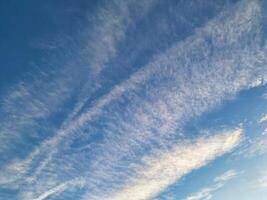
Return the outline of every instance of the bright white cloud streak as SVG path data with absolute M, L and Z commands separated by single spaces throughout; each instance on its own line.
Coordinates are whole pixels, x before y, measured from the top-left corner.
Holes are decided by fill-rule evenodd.
M 141 167 L 137 173 L 137 177 L 130 180 L 122 190 L 114 194 L 107 194 L 107 196 L 98 197 L 98 199 L 109 200 L 144 200 L 153 198 L 171 184 L 175 183 L 178 179 L 192 171 L 207 164 L 208 162 L 225 153 L 233 149 L 240 141 L 242 130 L 239 129 L 212 136 L 208 138 L 200 138 L 195 143 L 187 144 L 179 144 L 172 149 L 166 152 L 159 152 L 161 153 L 144 159 L 144 167 Z M 226 173 L 223 177 L 219 177 L 216 181 L 221 182 L 227 180 L 234 175 L 231 173 Z
M 264 115 L 260 118 L 258 122 L 261 123 L 263 123 L 267 121 L 267 114 Z

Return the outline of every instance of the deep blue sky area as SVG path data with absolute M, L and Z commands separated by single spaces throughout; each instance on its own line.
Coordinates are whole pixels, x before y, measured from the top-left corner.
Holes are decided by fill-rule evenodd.
M 33 0 L 21 1 L 12 0 L 8 1 L 0 1 L 0 37 L 1 42 L 0 51 L 2 64 L 1 62 L 0 85 L 1 91 L 15 82 L 22 76 L 33 69 L 35 65 L 45 65 L 43 54 L 60 54 L 60 50 L 55 50 L 51 53 L 44 50 L 41 44 L 45 40 L 55 41 L 65 37 L 69 37 L 73 40 L 79 41 L 78 37 L 79 30 L 86 20 L 86 13 L 91 12 L 94 10 L 98 3 L 97 1 L 91 1 L 79 0 L 74 2 L 69 0 L 65 1 L 57 0 L 56 1 L 50 0 L 38 2 Z M 49 48 L 48 45 L 43 47 L 44 48 Z
M 266 37 L 267 5 L 265 0 L 92 0 L 54 0 L 36 1 L 0 0 L 0 200 L 221 200 L 266 200 L 267 192 L 267 45 Z

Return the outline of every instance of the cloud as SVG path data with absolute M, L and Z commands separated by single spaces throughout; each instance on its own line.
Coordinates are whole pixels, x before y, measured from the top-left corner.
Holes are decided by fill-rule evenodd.
M 125 195 L 128 191 L 134 191 L 142 185 L 146 179 L 151 179 L 150 185 L 145 188 L 138 198 L 152 196 L 159 192 L 159 185 L 164 188 L 176 181 L 183 175 L 201 166 L 232 148 L 239 137 L 235 133 L 236 141 L 225 135 L 208 138 L 206 142 L 210 142 L 210 147 L 205 147 L 204 139 L 188 146 L 182 142 L 184 138 L 179 134 L 184 125 L 194 118 L 214 108 L 226 99 L 235 95 L 241 90 L 252 87 L 254 82 L 265 75 L 267 59 L 265 49 L 260 42 L 261 9 L 257 1 L 242 1 L 229 10 L 223 12 L 204 26 L 196 30 L 193 35 L 178 43 L 174 43 L 172 47 L 154 58 L 147 64 L 134 73 L 126 80 L 116 85 L 85 108 L 74 119 L 66 121 L 56 134 L 45 140 L 26 159 L 18 160 L 15 166 L 23 166 L 24 170 L 18 167 L 7 166 L 1 173 L 18 174 L 19 178 L 12 184 L 21 186 L 20 190 L 23 195 L 30 193 L 37 197 L 69 180 L 82 175 L 86 180 L 85 188 L 88 192 L 85 197 L 98 198 L 101 193 L 114 194 L 115 199 L 121 195 Z M 185 162 L 187 168 L 180 169 L 176 168 L 177 159 L 184 153 L 186 159 L 189 155 L 189 150 L 196 150 L 193 156 L 194 162 Z M 172 179 L 168 175 L 157 182 L 149 177 L 159 170 L 169 168 L 171 172 L 163 171 L 167 175 L 175 173 Z M 198 155 L 195 145 L 199 145 L 206 154 Z M 142 178 L 135 178 L 136 174 Z M 98 138 L 97 142 L 91 139 Z M 177 144 L 181 144 L 182 150 Z M 164 165 L 158 165 L 159 161 Z M 140 169 L 136 171 L 136 165 Z M 128 187 L 123 187 L 124 183 Z
M 244 140 L 243 144 L 240 149 L 235 153 L 238 155 L 242 155 L 245 157 L 253 157 L 266 154 L 267 150 L 267 139 L 266 130 L 264 130 L 261 135 L 252 139 L 250 139 Z
M 208 47 L 205 42 L 197 37 L 189 38 L 185 43 L 180 43 L 153 63 L 148 66 L 153 76 L 170 72 L 180 81 L 175 84 L 181 86 L 174 89 L 177 93 L 166 90 L 161 95 L 160 91 L 156 94 L 163 98 L 147 103 L 143 103 L 144 107 L 140 107 L 136 109 L 130 109 L 130 114 L 126 109 L 126 116 L 136 116 L 133 121 L 134 125 L 130 124 L 122 118 L 116 118 L 113 120 L 121 123 L 116 123 L 115 132 L 120 133 L 120 129 L 123 130 L 119 136 L 109 137 L 103 145 L 103 151 L 99 158 L 96 159 L 96 167 L 101 173 L 96 172 L 95 176 L 90 177 L 94 180 L 101 180 L 101 177 L 110 178 L 114 175 L 115 177 L 116 172 L 111 173 L 115 163 L 120 163 L 120 159 L 129 152 L 132 157 L 136 156 L 134 149 L 141 149 L 143 144 L 143 146 L 155 143 L 159 143 L 165 145 L 170 145 L 170 140 L 165 141 L 164 137 L 168 137 L 175 131 L 177 127 L 181 127 L 184 121 L 193 116 L 197 116 L 216 105 L 221 99 L 226 97 L 228 93 L 232 94 L 247 86 L 251 79 L 245 76 L 250 74 L 249 59 L 239 66 L 247 66 L 239 68 L 235 65 L 235 61 L 224 63 L 225 58 L 221 59 L 213 55 L 216 61 L 202 64 L 212 65 L 216 70 L 212 71 L 213 67 L 208 69 L 197 63 L 188 61 L 183 64 L 183 56 L 189 59 L 192 55 L 192 49 L 201 49 L 200 52 L 206 52 Z M 252 3 L 251 7 L 240 7 L 247 10 L 240 12 L 242 16 L 245 12 L 247 16 L 251 15 L 254 21 L 255 14 L 258 12 L 258 6 Z M 173 67 L 181 65 L 186 67 L 186 64 L 191 66 L 191 77 L 187 77 L 186 72 Z M 234 32 L 230 28 L 235 29 L 234 21 L 238 23 L 245 23 L 243 17 L 238 16 L 235 20 L 228 22 L 233 25 L 227 28 Z M 230 79 L 235 81 L 231 86 L 223 81 Z M 113 126 L 108 130 L 106 130 L 107 135 L 112 133 Z M 89 184 L 88 188 L 95 189 L 94 184 Z M 187 52 L 182 54 L 180 58 L 179 52 Z M 212 31 L 213 29 L 208 26 L 207 29 Z M 181 63 L 173 61 L 175 59 L 179 60 Z M 150 131 L 154 127 L 155 133 Z M 239 70 L 244 70 L 240 75 Z M 159 69 L 156 73 L 153 69 Z M 238 58 L 233 55 L 232 59 Z M 229 68 L 224 67 L 228 65 L 230 64 Z M 123 131 L 128 134 L 123 135 Z M 251 65 L 254 71 L 255 67 Z M 148 80 L 144 78 L 143 82 Z M 262 69 L 263 71 L 264 67 L 259 67 Z M 144 85 L 141 81 L 140 85 Z M 253 8 L 256 10 L 249 10 Z M 222 27 L 220 30 L 224 30 Z M 164 67 L 165 65 L 170 67 Z M 180 77 L 178 74 L 182 74 Z
M 234 178 L 238 175 L 241 174 L 234 170 L 231 170 L 227 171 L 223 174 L 220 176 L 216 177 L 213 181 L 214 182 L 212 186 L 203 188 L 201 190 L 194 194 L 185 198 L 184 200 L 207 200 L 212 199 L 213 193 L 222 188 L 226 183 Z
M 80 82 L 75 78 L 78 77 L 83 78 L 83 76 L 78 69 L 72 73 L 72 77 L 69 76 L 71 66 L 64 66 L 60 69 L 56 69 L 50 68 L 46 71 L 35 71 L 35 76 L 28 75 L 24 77 L 26 79 L 20 81 L 3 95 L 1 99 L 0 119 L 0 133 L 1 143 L 0 154 L 3 156 L 1 160 L 6 160 L 10 158 L 6 156 L 5 151 L 13 152 L 20 147 L 27 143 L 29 149 L 34 148 L 29 145 L 26 140 L 31 138 L 33 140 L 46 138 L 49 134 L 55 131 L 56 125 L 49 119 L 61 112 L 66 101 L 71 98 Z M 34 146 L 34 143 L 30 144 Z
M 235 153 L 236 156 L 240 156 L 241 155 L 245 157 L 249 158 L 266 154 L 267 150 L 267 128 L 264 128 L 261 133 L 261 134 L 253 136 L 254 137 L 247 137 L 242 141 L 242 145 L 240 145 L 240 148 Z M 258 124 L 261 124 L 265 122 L 266 120 L 266 115 L 264 115 L 258 120 Z
M 263 115 L 258 121 L 258 123 L 263 123 L 267 121 L 267 114 L 265 115 Z
M 151 199 L 170 185 L 174 183 L 183 176 L 189 173 L 193 170 L 197 169 L 205 165 L 212 160 L 221 155 L 232 150 L 239 142 L 240 140 L 242 130 L 239 129 L 206 138 L 199 138 L 195 143 L 189 144 L 178 144 L 172 149 L 166 152 L 162 152 L 158 155 L 153 155 L 153 157 L 144 158 L 144 167 L 138 170 L 136 178 L 132 178 L 120 191 L 114 194 L 108 194 L 101 197 L 93 198 L 89 197 L 89 199 L 127 200 L 138 200 Z M 221 183 L 227 181 L 237 174 L 233 171 L 228 171 L 228 172 L 219 177 L 216 178 L 215 183 Z M 187 198 L 191 200 L 195 198 Z
M 109 63 L 112 59 L 116 57 L 117 52 L 117 48 L 121 42 L 125 39 L 128 29 L 147 15 L 152 8 L 157 4 L 158 0 L 148 0 L 145 2 L 140 3 L 140 2 L 128 0 L 125 1 L 121 0 L 113 0 L 103 4 L 98 10 L 91 20 L 92 22 L 93 30 L 87 30 L 89 39 L 87 39 L 88 43 L 83 50 L 83 54 L 87 56 L 88 62 L 88 68 L 91 70 L 88 70 L 88 79 L 81 90 L 81 94 L 79 95 L 78 102 L 75 106 L 74 110 L 69 117 L 66 123 L 74 117 L 80 112 L 85 105 L 89 98 L 100 88 L 103 81 L 101 77 L 99 77 L 101 72 L 107 68 Z M 138 10 L 138 13 L 134 12 L 134 10 Z
M 262 86 L 266 84 L 266 80 L 263 79 L 265 78 L 260 78 L 258 79 L 257 79 L 253 82 L 251 83 L 251 87 L 258 87 Z
M 267 189 L 267 173 L 265 170 L 265 172 L 261 174 L 261 176 L 258 180 L 257 188 L 258 187 L 263 189 Z
M 226 172 L 220 176 L 217 177 L 213 180 L 216 182 L 223 182 L 227 181 L 231 179 L 237 175 L 237 172 L 233 170 L 230 170 Z
M 50 122 L 50 118 L 57 114 L 64 105 L 65 101 L 69 100 L 74 94 L 77 89 L 83 82 L 85 76 L 88 77 L 92 73 L 97 79 L 97 74 L 102 70 L 111 58 L 115 55 L 117 43 L 123 39 L 128 26 L 132 23 L 131 13 L 128 9 L 139 9 L 141 13 L 137 16 L 140 18 L 145 15 L 156 3 L 156 1 L 148 1 L 141 5 L 132 1 L 125 1 L 115 0 L 105 4 L 98 10 L 97 14 L 93 20 L 93 30 L 90 29 L 90 35 L 88 42 L 89 49 L 76 49 L 78 59 L 85 60 L 90 59 L 89 66 L 86 66 L 88 74 L 83 74 L 84 70 L 76 64 L 75 71 L 73 68 L 74 63 L 70 62 L 65 67 L 63 63 L 59 70 L 52 67 L 47 72 L 39 71 L 36 73 L 34 78 L 30 77 L 29 80 L 20 82 L 3 97 L 2 108 L 0 111 L 1 120 L 0 137 L 3 142 L 1 145 L 0 152 L 10 151 L 12 146 L 11 143 L 23 143 L 26 137 L 24 133 L 29 131 L 33 138 L 39 137 L 43 132 L 53 134 L 57 128 L 53 123 L 40 124 L 41 120 Z M 5 167 L 4 171 L 12 174 L 16 171 L 17 176 L 4 176 L 9 173 L 5 173 L 1 176 L 6 178 L 0 180 L 0 183 L 5 184 L 16 180 L 28 170 L 29 166 L 35 159 L 36 155 L 40 154 L 40 150 L 38 147 L 30 154 L 26 160 L 20 162 L 17 158 L 9 164 L 11 165 Z M 73 112 L 68 113 L 68 117 L 63 124 L 68 124 L 83 105 L 87 98 L 81 98 L 75 107 Z M 55 146 L 57 138 L 44 142 L 40 148 L 47 148 L 44 146 Z M 88 89 L 85 85 L 81 92 L 86 94 L 88 98 Z M 37 172 L 43 168 L 44 163 L 37 168 Z M 87 85 L 93 84 L 90 79 Z M 57 131 L 60 133 L 64 132 L 64 127 L 63 130 Z M 52 60 L 49 65 L 54 65 Z M 66 60 L 71 60 L 71 58 L 66 58 Z M 88 30 L 80 30 L 84 32 Z M 100 106 L 103 103 L 99 102 Z
M 45 192 L 33 200 L 44 200 L 53 195 L 57 194 L 66 190 L 70 190 L 73 187 L 83 187 L 85 183 L 84 179 L 82 178 L 76 178 L 76 179 L 65 182 L 58 185 Z M 28 198 L 30 197 L 25 197 Z
M 141 4 L 137 2 L 129 0 L 124 1 L 120 0 L 114 0 L 102 5 L 93 20 L 94 31 L 91 34 L 91 30 L 88 30 L 88 34 L 91 39 L 86 47 L 85 51 L 89 54 L 90 65 L 94 73 L 98 73 L 106 67 L 108 63 L 116 54 L 118 43 L 122 41 L 125 38 L 126 32 L 130 25 L 134 24 L 135 22 L 139 20 L 146 15 L 149 11 L 155 5 L 157 1 L 149 0 Z M 135 9 L 139 9 L 138 15 L 134 19 L 131 11 Z

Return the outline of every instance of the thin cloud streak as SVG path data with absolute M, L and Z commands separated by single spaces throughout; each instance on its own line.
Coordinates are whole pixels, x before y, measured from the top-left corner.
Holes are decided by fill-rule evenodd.
M 66 190 L 70 190 L 73 187 L 83 187 L 85 183 L 85 182 L 83 178 L 76 178 L 76 179 L 65 182 L 58 185 L 45 192 L 36 198 L 33 199 L 36 200 L 44 200 L 56 194 L 58 194 Z
M 203 188 L 198 192 L 192 195 L 185 198 L 184 200 L 208 200 L 212 199 L 213 195 L 213 193 L 222 188 L 226 183 L 234 178 L 240 174 L 240 172 L 236 172 L 235 170 L 229 170 L 220 176 L 216 177 L 213 182 L 215 183 L 212 186 Z

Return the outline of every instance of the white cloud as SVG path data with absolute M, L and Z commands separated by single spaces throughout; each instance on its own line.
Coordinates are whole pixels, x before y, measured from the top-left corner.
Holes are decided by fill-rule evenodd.
M 112 1 L 109 1 L 100 8 L 97 13 L 93 20 L 94 29 L 92 33 L 91 30 L 88 30 L 88 35 L 91 36 L 91 39 L 85 50 L 88 55 L 89 53 L 90 65 L 94 73 L 98 73 L 105 68 L 110 59 L 116 55 L 117 47 L 118 43 L 122 41 L 125 37 L 126 32 L 129 26 L 146 15 L 149 10 L 153 8 L 157 1 L 149 0 L 144 3 L 140 4 L 139 2 L 128 0 L 116 0 Z M 133 19 L 131 15 L 130 9 L 139 9 L 137 19 Z
M 132 178 L 120 191 L 114 194 L 108 194 L 101 197 L 94 198 L 92 199 L 125 200 L 143 200 L 152 198 L 185 175 L 196 169 L 205 165 L 212 160 L 225 153 L 230 151 L 239 143 L 242 131 L 238 129 L 236 130 L 227 132 L 219 135 L 211 136 L 208 138 L 200 138 L 195 143 L 189 144 L 178 144 L 172 149 L 166 152 L 161 152 L 157 155 L 153 155 L 153 157 L 148 157 L 144 159 L 144 167 L 141 167 L 137 173 L 136 178 Z M 229 171 L 215 180 L 215 181 L 220 183 L 230 179 L 237 174 L 233 171 Z
M 202 52 L 207 52 L 205 42 L 199 38 L 201 34 L 189 39 L 185 43 L 180 43 L 153 63 L 149 65 L 150 69 L 159 69 L 157 73 L 153 71 L 152 75 L 168 73 L 172 73 L 177 79 L 177 85 L 180 85 L 177 89 L 180 93 L 164 91 L 163 95 L 158 92 L 158 96 L 163 96 L 150 104 L 148 103 L 143 104 L 144 106 L 137 109 L 130 110 L 131 114 L 136 113 L 136 118 L 134 118 L 135 126 L 128 123 L 123 123 L 123 125 L 114 124 L 118 132 L 121 126 L 127 135 L 122 134 L 119 138 L 124 143 L 116 142 L 118 136 L 110 137 L 104 145 L 105 151 L 96 162 L 96 168 L 101 169 L 99 175 L 93 176 L 96 181 L 99 177 L 109 177 L 113 175 L 110 172 L 115 163 L 119 162 L 120 157 L 126 152 L 134 152 L 135 145 L 138 147 L 155 140 L 149 138 L 155 137 L 159 143 L 167 144 L 163 137 L 168 137 L 188 118 L 198 115 L 211 108 L 218 102 L 229 94 L 233 94 L 241 89 L 246 87 L 253 78 L 249 78 L 250 70 L 254 71 L 254 65 L 250 64 L 250 61 L 245 59 L 238 68 L 235 61 L 225 62 L 225 59 L 220 59 L 214 55 L 215 60 L 211 63 L 204 63 L 214 67 L 215 71 L 212 71 L 213 68 L 206 68 L 198 63 L 187 61 L 183 63 L 183 56 L 189 59 L 193 49 L 197 49 Z M 233 12 L 241 15 L 234 20 L 229 22 L 232 26 L 230 28 L 235 29 L 236 26 L 234 22 L 243 24 L 247 18 L 243 18 L 243 15 L 250 16 L 256 21 L 254 18 L 258 12 L 258 7 L 254 3 L 245 5 L 249 7 L 242 8 L 240 12 Z M 181 70 L 176 73 L 177 68 L 172 68 L 172 66 L 181 65 L 190 66 L 192 76 L 190 78 L 186 77 L 185 72 Z M 151 133 L 149 127 L 156 127 L 155 130 L 158 130 L 159 134 Z M 181 59 L 182 64 L 174 61 L 177 57 Z M 234 80 L 233 85 L 226 84 L 230 80 Z M 121 117 L 113 121 L 125 121 Z M 238 58 L 238 56 L 230 56 L 229 58 L 233 59 Z M 248 58 L 249 54 L 245 54 L 243 58 Z M 258 68 L 264 71 L 264 65 Z M 209 25 L 208 30 L 213 30 Z M 154 116 L 156 116 L 159 120 L 155 120 Z M 94 187 L 92 183 L 89 188 Z M 252 27 L 245 26 L 249 29 Z M 236 31 L 230 30 L 231 33 Z M 219 29 L 224 31 L 224 28 Z M 178 74 L 183 74 L 180 77 Z M 109 172 L 108 175 L 105 171 Z M 164 67 L 165 65 L 170 67 Z M 249 25 L 254 26 L 254 24 Z M 191 82 L 186 81 L 191 80 Z
M 245 146 L 242 148 L 240 150 L 238 154 L 241 154 L 246 157 L 252 157 L 261 155 L 266 154 L 267 150 L 267 136 L 265 132 L 266 131 L 264 131 L 261 136 L 259 136 L 253 139 L 245 141 L 247 142 Z
M 135 73 L 127 80 L 115 86 L 106 94 L 97 100 L 79 116 L 75 120 L 71 120 L 62 127 L 52 139 L 46 140 L 21 163 L 27 164 L 25 176 L 19 182 L 24 186 L 21 190 L 24 194 L 33 192 L 36 197 L 53 187 L 57 187 L 63 181 L 56 175 L 61 174 L 72 177 L 82 173 L 87 180 L 86 187 L 89 191 L 85 198 L 89 196 L 96 197 L 101 193 L 109 193 L 122 186 L 120 181 L 131 181 L 126 183 L 128 187 L 124 188 L 120 193 L 115 194 L 114 199 L 130 191 L 134 191 L 142 185 L 145 176 L 149 176 L 161 169 L 169 168 L 171 172 L 163 171 L 166 175 L 175 173 L 173 178 L 167 177 L 157 182 L 152 179 L 149 185 L 143 191 L 138 198 L 152 196 L 159 191 L 159 186 L 166 187 L 181 176 L 201 166 L 232 148 L 233 142 L 227 140 L 226 135 L 213 137 L 214 141 L 209 148 L 204 148 L 204 140 L 196 142 L 205 154 L 201 157 L 196 150 L 194 154 L 194 162 L 185 162 L 186 168 L 176 169 L 176 159 L 174 155 L 181 155 L 185 153 L 185 160 L 189 155 L 188 149 L 195 150 L 195 145 L 183 145 L 184 149 L 177 148 L 177 133 L 189 120 L 206 112 L 218 105 L 222 101 L 228 97 L 237 94 L 240 90 L 251 87 L 251 84 L 263 76 L 266 69 L 267 57 L 259 42 L 260 18 L 260 8 L 256 1 L 244 1 L 231 10 L 227 10 L 200 29 L 196 30 L 195 34 L 181 42 L 174 44 L 172 48 L 154 58 L 150 63 Z M 86 151 L 76 151 L 79 153 L 69 153 L 71 149 L 71 143 L 76 140 L 86 141 L 88 137 L 96 132 L 103 135 L 103 140 Z M 144 156 L 145 149 L 156 151 L 163 151 L 158 153 L 162 166 L 157 164 L 159 160 L 152 158 L 144 158 L 145 166 L 140 166 L 141 180 L 132 177 L 132 169 Z M 96 127 L 91 123 L 97 121 L 101 116 L 103 125 L 101 129 Z M 172 147 L 173 151 L 164 154 L 164 149 Z M 89 160 L 89 155 L 97 155 L 93 160 Z M 128 103 L 125 107 L 121 108 L 121 103 Z M 219 138 L 230 143 L 221 143 Z M 169 166 L 173 159 L 174 165 Z M 212 137 L 207 140 L 212 142 Z
M 263 123 L 267 121 L 267 114 L 263 115 L 258 121 L 258 123 Z
M 257 187 L 265 189 L 267 189 L 267 171 L 266 171 L 262 173 L 260 179 L 259 177 Z
M 237 175 L 237 172 L 233 170 L 230 170 L 226 172 L 220 176 L 217 177 L 213 180 L 216 182 L 222 182 L 227 181 L 231 179 Z
M 90 70 L 89 69 L 88 80 L 83 87 L 79 96 L 78 102 L 75 107 L 74 110 L 67 121 L 68 122 L 80 111 L 88 100 L 91 95 L 101 87 L 102 78 L 98 76 L 100 72 L 107 68 L 108 64 L 112 58 L 116 57 L 117 51 L 117 47 L 124 39 L 129 26 L 133 25 L 135 22 L 140 20 L 147 15 L 152 8 L 157 4 L 158 0 L 148 0 L 141 3 L 137 1 L 125 0 L 112 0 L 114 1 L 109 1 L 100 8 L 95 16 L 93 16 L 93 31 L 88 29 L 88 34 L 90 37 L 88 44 L 84 50 L 84 54 L 88 57 Z M 138 13 L 134 19 L 130 10 L 138 10 Z
M 249 158 L 266 154 L 267 152 L 267 128 L 264 128 L 261 133 L 253 136 L 254 137 L 245 137 L 243 141 L 242 140 L 242 145 L 240 145 L 240 147 L 235 153 L 236 156 L 240 156 L 241 155 L 245 157 Z M 259 123 L 264 123 L 265 121 L 266 116 L 265 115 L 259 119 L 258 122 Z
M 260 78 L 258 79 L 257 79 L 253 82 L 251 83 L 251 87 L 257 87 L 262 86 L 266 84 L 266 80 L 262 79 L 264 78 Z
M 212 199 L 213 193 L 218 190 L 222 188 L 226 183 L 228 181 L 229 181 L 234 178 L 241 173 L 238 173 L 234 170 L 229 170 L 220 176 L 216 177 L 212 186 L 203 188 L 199 191 L 196 193 L 185 198 L 185 200 L 207 200 Z
M 21 82 L 4 96 L 3 106 L 0 115 L 4 117 L 0 120 L 1 130 L 0 139 L 5 142 L 1 143 L 0 153 L 10 149 L 12 142 L 23 141 L 24 133 L 24 129 L 30 129 L 32 135 L 37 134 L 41 134 L 39 130 L 34 131 L 38 125 L 38 120 L 48 119 L 52 114 L 57 112 L 64 104 L 64 101 L 69 98 L 80 83 L 84 76 L 95 75 L 89 79 L 96 78 L 98 73 L 104 68 L 107 63 L 116 53 L 116 46 L 119 41 L 123 40 L 127 28 L 133 19 L 130 16 L 129 8 L 139 8 L 140 13 L 137 17 L 142 18 L 155 5 L 157 1 L 147 1 L 143 4 L 127 1 L 116 0 L 110 1 L 98 10 L 94 20 L 94 28 L 89 30 L 91 35 L 89 45 L 89 49 L 78 50 L 77 56 L 86 55 L 85 58 L 90 60 L 90 73 L 86 75 L 82 73 L 83 70 L 76 66 L 74 71 L 72 62 L 62 67 L 61 71 L 52 69 L 47 72 L 41 72 L 35 76 L 33 81 Z M 10 165 L 3 168 L 4 174 L 0 177 L 7 177 L 0 180 L 0 184 L 6 184 L 18 179 L 28 170 L 29 166 L 41 152 L 40 149 L 56 146 L 61 134 L 65 131 L 64 127 L 59 132 L 59 137 L 46 141 L 38 148 L 31 153 L 25 161 L 14 160 Z M 81 98 L 73 111 L 65 121 L 65 124 L 71 123 L 72 118 L 82 107 L 87 98 Z M 100 101 L 97 105 L 96 111 L 102 108 L 105 102 Z M 52 124 L 44 124 L 48 127 L 52 127 L 52 130 L 45 130 L 48 132 L 56 131 Z M 38 167 L 36 174 L 45 166 L 45 162 Z M 87 97 L 89 92 L 86 85 L 83 90 Z M 68 126 L 68 132 L 71 132 L 72 128 L 79 124 Z M 8 172 L 12 174 L 16 171 L 17 176 L 10 176 Z M 93 84 L 90 79 L 87 85 Z M 50 65 L 54 66 L 51 61 Z M 48 79 L 52 77 L 52 81 Z M 17 166 L 20 166 L 19 171 Z M 65 58 L 68 60 L 72 58 Z
M 74 187 L 83 187 L 85 183 L 85 180 L 82 178 L 75 178 L 75 179 L 62 183 L 50 189 L 42 194 L 36 198 L 33 199 L 36 200 L 44 200 L 48 198 L 49 197 L 64 191 L 67 190 L 71 190 L 73 186 Z M 28 198 L 29 200 L 29 196 L 25 198 Z M 32 198 L 31 196 L 30 198 Z
M 54 182 L 48 183 L 50 186 L 46 191 L 43 191 L 43 193 L 39 193 L 38 197 L 37 195 L 36 197 L 36 193 L 32 191 L 32 192 L 23 193 L 19 198 L 22 199 L 42 200 L 44 200 L 50 197 L 58 195 L 63 192 L 66 191 L 74 191 L 79 188 L 83 188 L 85 186 L 86 182 L 84 178 L 80 177 L 79 178 L 75 178 L 71 180 L 66 181 L 62 183 L 57 183 L 55 184 Z M 14 188 L 17 189 L 19 188 Z

